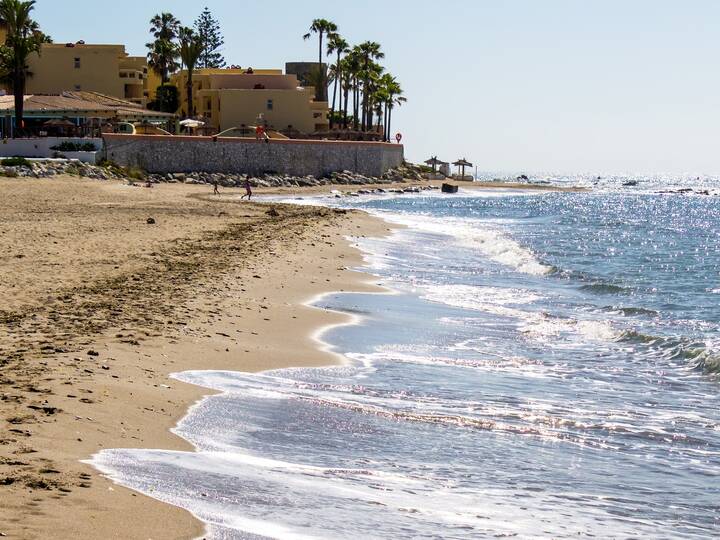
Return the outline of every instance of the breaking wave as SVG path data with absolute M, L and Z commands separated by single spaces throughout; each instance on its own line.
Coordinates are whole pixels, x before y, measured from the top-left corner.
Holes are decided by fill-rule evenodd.
M 382 214 L 382 217 L 389 221 L 409 227 L 415 230 L 452 237 L 453 241 L 464 247 L 478 250 L 484 255 L 495 262 L 512 268 L 519 272 L 534 275 L 547 275 L 554 271 L 553 267 L 545 264 L 530 250 L 524 247 L 494 226 L 477 220 L 452 218 L 446 218 L 440 219 L 428 216 L 392 214 Z

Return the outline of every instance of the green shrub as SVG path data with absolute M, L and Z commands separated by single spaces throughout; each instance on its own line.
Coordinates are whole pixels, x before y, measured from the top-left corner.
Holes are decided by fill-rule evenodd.
M 96 148 L 94 144 L 89 142 L 81 143 L 66 141 L 64 141 L 58 145 L 54 146 L 49 149 L 62 152 L 96 151 Z
M 179 107 L 179 92 L 176 86 L 166 84 L 158 87 L 156 91 L 156 99 L 152 102 L 148 104 L 148 109 L 163 112 L 176 113 Z
M 72 163 L 68 165 L 65 171 L 66 173 L 67 174 L 75 176 L 80 176 L 80 170 L 78 166 Z
M 9 158 L 4 158 L 0 161 L 0 165 L 7 167 L 16 167 L 21 166 L 30 168 L 30 162 L 26 158 L 20 157 L 11 157 Z
M 142 169 L 135 167 L 127 167 L 123 169 L 124 174 L 129 178 L 136 180 L 145 180 L 146 176 L 144 171 Z
M 122 168 L 115 162 L 111 160 L 105 159 L 103 159 L 97 163 L 97 166 L 101 167 L 118 171 Z

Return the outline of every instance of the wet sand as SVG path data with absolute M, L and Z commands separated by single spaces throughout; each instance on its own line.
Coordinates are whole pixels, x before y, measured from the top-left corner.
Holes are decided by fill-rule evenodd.
M 305 306 L 306 300 L 330 290 L 374 290 L 366 275 L 347 270 L 360 262 L 360 256 L 344 238 L 348 235 L 381 235 L 387 225 L 362 213 L 279 205 L 270 214 L 268 205 L 237 201 L 243 190 L 226 190 L 217 198 L 207 186 L 159 185 L 153 189 L 71 178 L 44 180 L 0 179 L 0 259 L 2 263 L 0 299 L 0 536 L 11 538 L 191 538 L 203 535 L 203 525 L 187 513 L 113 484 L 83 462 L 104 447 L 190 449 L 189 444 L 168 431 L 207 390 L 169 379 L 171 373 L 191 369 L 226 369 L 252 371 L 299 365 L 325 365 L 340 360 L 330 353 L 321 351 L 310 336 L 321 326 L 342 322 L 344 316 Z

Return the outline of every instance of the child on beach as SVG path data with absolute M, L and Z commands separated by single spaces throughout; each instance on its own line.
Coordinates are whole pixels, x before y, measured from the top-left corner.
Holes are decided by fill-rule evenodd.
M 217 180 L 213 180 L 213 194 L 219 194 L 218 183 L 218 181 Z
M 252 192 L 250 182 L 246 177 L 245 181 L 244 186 L 246 190 L 246 194 L 240 197 L 243 199 L 246 197 L 250 200 L 252 195 Z

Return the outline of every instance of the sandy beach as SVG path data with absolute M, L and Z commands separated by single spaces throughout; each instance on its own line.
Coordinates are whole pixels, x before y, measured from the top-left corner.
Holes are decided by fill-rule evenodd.
M 3 263 L 0 350 L 0 418 L 4 427 L 0 439 L 0 534 L 10 538 L 192 538 L 203 534 L 202 524 L 185 512 L 113 484 L 84 461 L 103 448 L 144 448 L 191 449 L 189 444 L 169 431 L 206 390 L 170 379 L 169 374 L 194 369 L 257 371 L 289 366 L 326 365 L 340 360 L 319 347 L 311 336 L 322 326 L 343 322 L 343 316 L 304 305 L 319 293 L 337 290 L 374 290 L 366 275 L 349 270 L 362 261 L 345 237 L 384 234 L 388 225 L 363 213 L 304 207 L 249 203 L 238 200 L 242 190 L 226 190 L 214 197 L 207 186 L 160 184 L 151 189 L 114 182 L 100 182 L 67 177 L 48 180 L 0 180 L 0 189 L 5 195 L 0 206 L 0 251 Z M 329 193 L 333 188 L 352 192 L 352 186 L 326 186 L 322 189 L 302 189 L 303 194 Z M 259 192 L 286 195 L 297 191 L 284 189 Z
M 236 201 L 240 191 L 227 190 L 219 197 L 210 195 L 207 186 L 159 185 L 152 189 L 64 177 L 51 180 L 1 180 L 0 240 L 3 266 L 0 347 L 0 499 L 0 535 L 10 538 L 188 538 L 202 535 L 204 526 L 187 513 L 117 486 L 81 462 L 105 447 L 189 449 L 189 444 L 169 432 L 190 405 L 209 392 L 168 378 L 170 373 L 193 369 L 222 369 L 257 371 L 278 367 L 328 364 L 339 360 L 330 353 L 322 352 L 310 336 L 322 326 L 344 321 L 342 316 L 303 305 L 314 296 L 330 290 L 370 290 L 366 276 L 347 269 L 360 263 L 359 255 L 344 239 L 346 235 L 383 234 L 385 225 L 360 213 L 278 205 L 269 215 L 270 206 Z

